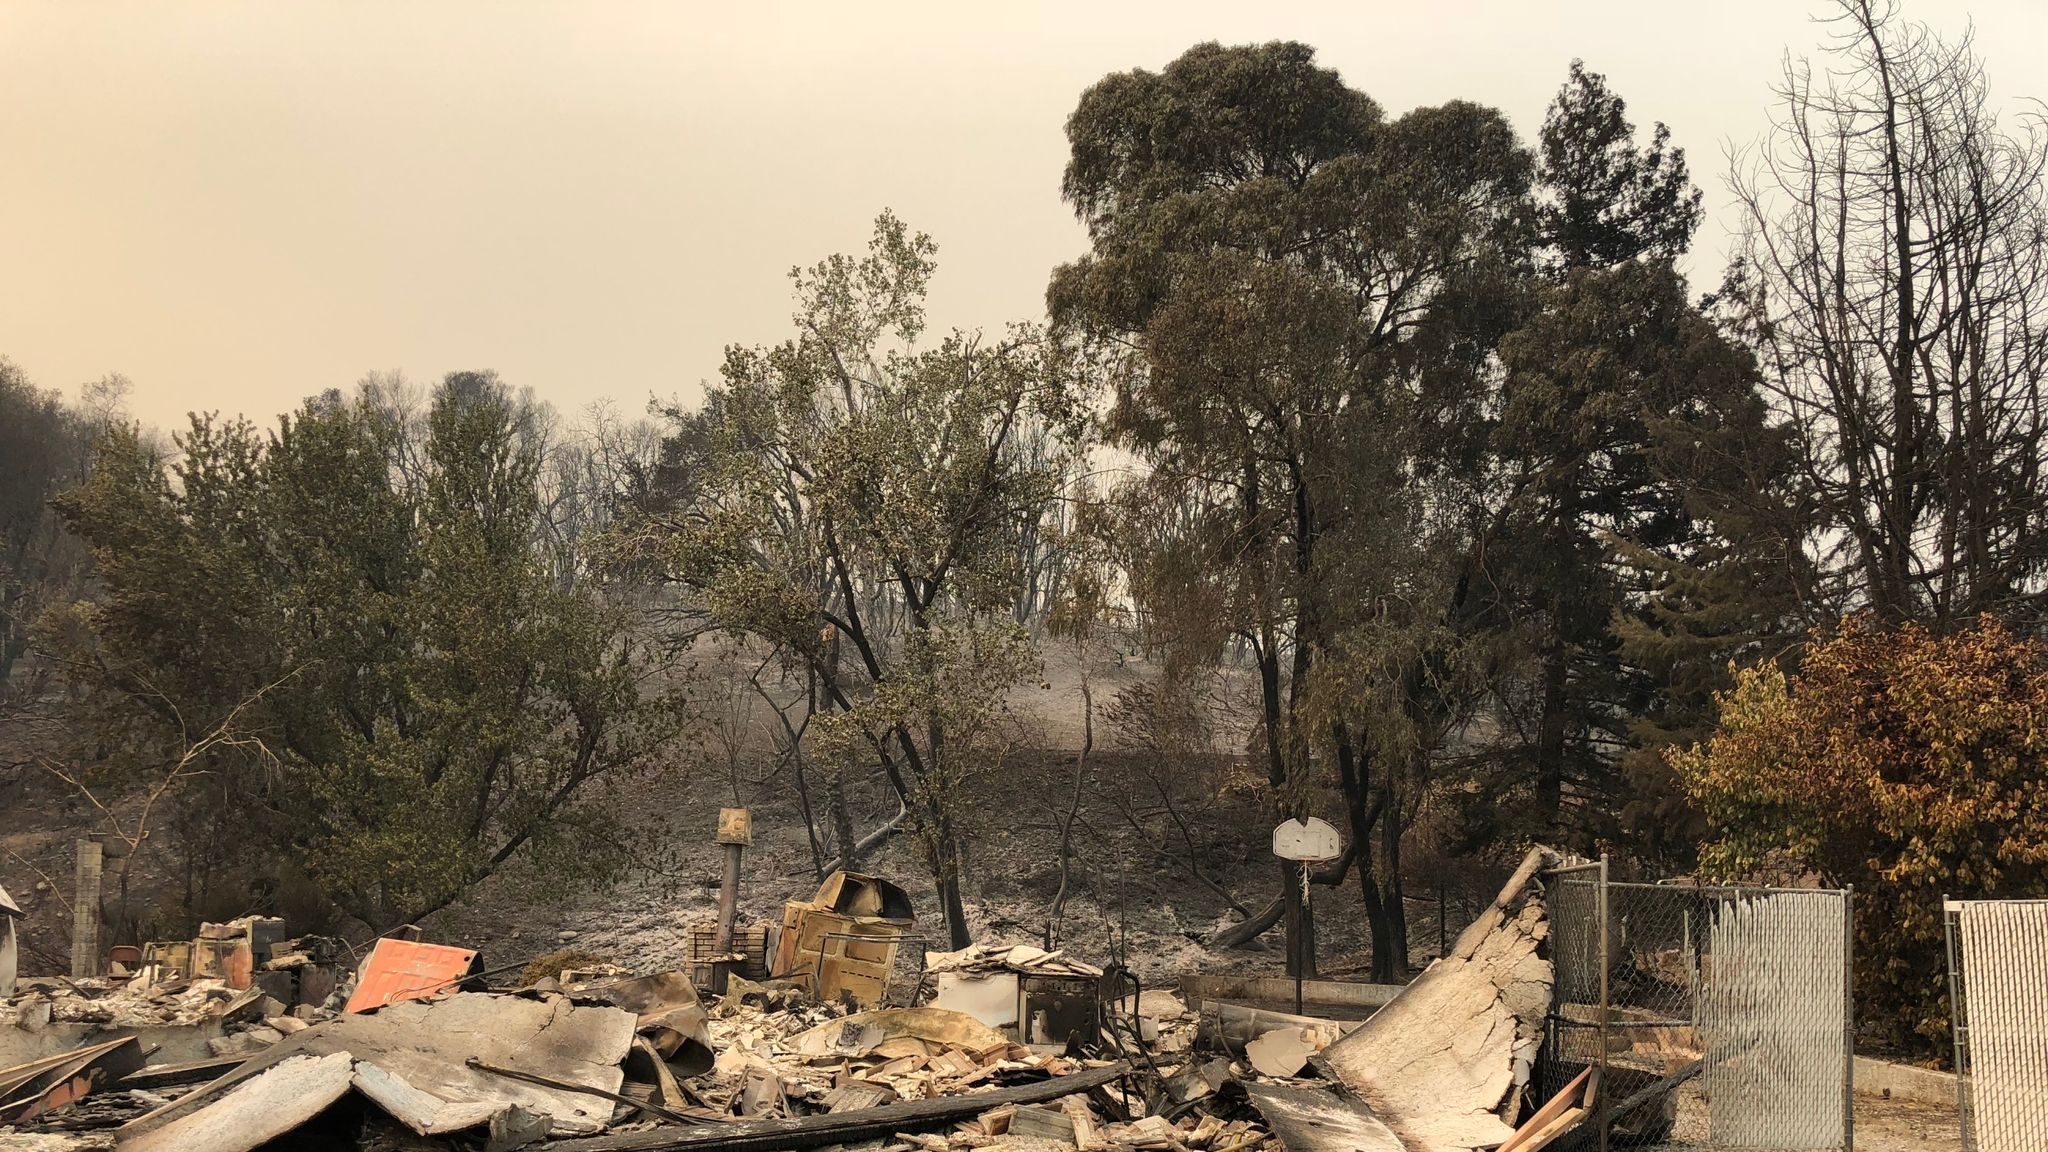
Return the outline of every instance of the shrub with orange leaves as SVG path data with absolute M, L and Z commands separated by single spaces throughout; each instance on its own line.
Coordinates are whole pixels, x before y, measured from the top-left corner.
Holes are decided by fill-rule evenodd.
M 1828 884 L 1855 886 L 1858 1012 L 1868 1038 L 1901 1049 L 1945 1055 L 1949 1023 L 1941 898 L 2038 898 L 2048 894 L 2048 643 L 2016 635 L 1989 616 L 1959 631 L 1938 635 L 1918 625 L 1890 626 L 1855 616 L 1811 643 L 1794 677 L 1770 665 L 1746 670 L 1720 699 L 1720 725 L 1708 741 L 1669 753 L 1671 762 L 1714 832 L 1702 853 L 1702 869 L 1723 879 L 1816 875 Z

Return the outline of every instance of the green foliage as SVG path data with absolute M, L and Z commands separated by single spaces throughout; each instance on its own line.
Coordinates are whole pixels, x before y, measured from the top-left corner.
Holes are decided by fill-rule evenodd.
M 1573 60 L 1567 82 L 1547 110 L 1539 141 L 1541 182 L 1545 190 L 1538 211 L 1538 229 L 1553 257 L 1563 268 L 1606 267 L 1644 257 L 1670 259 L 1686 252 L 1701 216 L 1701 193 L 1689 181 L 1683 150 L 1669 146 L 1669 130 L 1657 123 L 1649 145 L 1638 151 L 1623 99 L 1606 86 L 1605 78 Z
M 1671 762 L 1714 831 L 1701 863 L 1713 875 L 1734 878 L 1816 875 L 1828 883 L 1856 887 L 1858 1015 L 1893 1045 L 1944 1055 L 1949 1031 L 1942 898 L 2038 898 L 2048 880 L 2048 720 L 2048 644 L 2013 634 L 1991 618 L 1943 636 L 1914 624 L 1891 628 L 1859 615 L 1809 646 L 1795 677 L 1769 664 L 1744 671 L 1721 697 L 1720 727 L 1708 740 L 1671 754 Z
M 1025 580 L 1020 541 L 1045 526 L 1062 484 L 1081 453 L 1082 424 L 1070 362 L 1035 329 L 1015 326 L 999 340 L 958 330 L 925 344 L 923 298 L 934 267 L 934 244 L 884 212 L 864 258 L 837 256 L 793 273 L 796 336 L 771 348 L 728 347 L 722 377 L 698 410 L 675 410 L 663 491 L 652 494 L 635 526 L 615 537 L 618 557 L 682 586 L 695 615 L 690 625 L 761 640 L 810 678 L 819 715 L 813 748 L 840 772 L 874 765 L 902 798 L 932 868 L 956 945 L 966 944 L 958 859 L 959 788 L 968 773 L 996 762 L 1002 749 L 996 723 L 1008 688 L 1036 670 L 1036 652 L 1009 616 Z
M 1638 753 L 1701 719 L 1712 684 L 1673 684 L 1698 668 L 1723 669 L 1730 657 L 1754 658 L 1742 639 L 1781 627 L 1788 605 L 1783 580 L 1736 585 L 1723 578 L 1732 560 L 1779 546 L 1798 556 L 1797 540 L 1763 535 L 1787 525 L 1746 511 L 1771 508 L 1785 498 L 1790 465 L 1783 431 L 1771 425 L 1751 356 L 1694 303 L 1672 261 L 1686 250 L 1699 217 L 1699 196 L 1660 124 L 1647 147 L 1638 148 L 1621 98 L 1577 62 L 1543 123 L 1534 192 L 1536 274 L 1519 300 L 1518 326 L 1497 345 L 1501 375 L 1484 468 L 1490 517 L 1472 578 L 1490 591 L 1480 606 L 1492 710 L 1502 736 L 1473 760 L 1460 789 L 1458 824 L 1468 845 L 1533 837 L 1590 851 L 1601 843 L 1625 843 L 1650 856 L 1688 863 L 1698 828 L 1657 757 Z M 1713 600 L 1687 603 L 1679 588 Z M 1686 627 L 1710 628 L 1702 637 L 1681 635 Z
M 599 790 L 622 772 L 648 767 L 656 743 L 675 726 L 674 700 L 642 689 L 648 660 L 623 615 L 590 587 L 559 588 L 537 543 L 539 442 L 531 412 L 489 374 L 453 374 L 436 393 L 414 484 L 399 470 L 404 431 L 368 397 L 318 396 L 266 436 L 248 423 L 195 416 L 167 462 L 130 428 L 112 432 L 90 481 L 58 503 L 71 526 L 94 550 L 102 594 L 45 631 L 83 692 L 86 742 L 120 747 L 98 775 L 147 781 L 157 763 L 259 695 L 237 727 L 269 754 L 220 749 L 180 790 L 189 852 L 203 869 L 289 855 L 342 910 L 381 929 L 442 907 L 522 852 L 547 859 L 557 879 L 600 878 L 620 859 Z
M 1736 586 L 1698 585 L 1701 610 L 1727 618 L 1716 623 L 1687 612 L 1676 583 L 1708 570 L 1723 579 L 1732 556 L 1779 544 L 1797 559 L 1797 544 L 1760 538 L 1766 526 L 1734 514 L 1782 499 L 1789 463 L 1781 432 L 1769 424 L 1751 358 L 1686 298 L 1685 283 L 1666 260 L 1573 269 L 1533 293 L 1530 318 L 1502 341 L 1501 415 L 1492 440 L 1507 492 L 1487 574 L 1502 590 L 1508 628 L 1529 655 L 1525 670 L 1505 678 L 1499 708 L 1522 739 L 1495 768 L 1506 773 L 1476 795 L 1515 797 L 1479 825 L 1584 845 L 1627 837 L 1645 849 L 1685 856 L 1684 812 L 1647 799 L 1664 791 L 1656 774 L 1624 755 L 1633 742 L 1660 737 L 1641 722 L 1648 715 L 1679 724 L 1704 709 L 1705 692 L 1671 680 L 1700 664 L 1701 653 L 1656 647 L 1685 626 L 1711 629 L 1707 665 L 1720 669 L 1798 602 L 1783 578 Z M 1533 804 L 1520 803 L 1524 786 L 1533 787 Z
M 1448 574 L 1469 551 L 1495 346 L 1511 322 L 1529 237 L 1530 157 L 1497 111 L 1458 101 L 1391 120 L 1298 43 L 1196 46 L 1160 71 L 1110 75 L 1084 94 L 1067 127 L 1072 150 L 1063 190 L 1090 231 L 1091 252 L 1056 271 L 1049 294 L 1057 326 L 1106 365 L 1117 390 L 1107 429 L 1150 468 L 1129 494 L 1131 585 L 1151 642 L 1183 665 L 1240 643 L 1258 664 L 1262 712 L 1254 741 L 1277 809 L 1302 815 L 1323 788 L 1341 789 L 1359 843 L 1387 821 L 1387 888 L 1368 886 L 1380 979 L 1405 955 L 1399 920 L 1399 830 L 1420 802 L 1419 771 L 1459 714 L 1459 582 Z
M 974 774 L 999 770 L 1009 746 L 1007 698 L 1012 687 L 1039 674 L 1042 664 L 1029 632 L 1005 617 L 986 617 L 949 619 L 905 634 L 898 657 L 871 693 L 847 710 L 827 713 L 816 718 L 812 752 L 824 762 L 857 765 L 873 761 L 874 749 L 886 746 L 901 732 L 920 736 L 919 769 L 907 779 L 912 826 L 935 878 L 949 864 L 947 833 L 970 815 L 963 786 Z
M 88 388 L 85 406 L 68 405 L 58 393 L 37 388 L 15 364 L 0 356 L 0 688 L 5 688 L 17 661 L 29 650 L 32 623 L 43 611 L 80 591 L 89 573 L 89 562 L 48 505 L 52 497 L 83 480 L 89 469 L 95 429 L 105 409 L 117 404 L 125 382 L 113 377 Z

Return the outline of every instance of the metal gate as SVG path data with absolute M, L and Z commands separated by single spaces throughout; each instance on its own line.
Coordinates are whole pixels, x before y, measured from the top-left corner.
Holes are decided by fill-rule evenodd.
M 1964 1148 L 1973 1152 L 2037 1152 L 2048 1147 L 2048 1026 L 2048 901 L 1944 901 L 1959 1107 Z
M 1588 1066 L 1600 1069 L 1599 1130 L 1580 1140 L 1583 1147 L 1703 1138 L 1720 1147 L 1817 1150 L 1853 1148 L 1852 1105 L 1851 895 L 1846 891 L 1609 882 L 1603 862 L 1552 871 L 1547 884 L 1555 990 L 1537 1086 L 1546 1099 Z M 1673 1085 L 1697 1077 L 1703 1090 L 1682 1115 Z

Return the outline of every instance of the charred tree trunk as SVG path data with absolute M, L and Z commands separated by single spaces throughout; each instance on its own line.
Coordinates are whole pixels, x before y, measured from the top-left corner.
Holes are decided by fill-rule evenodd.
M 950 950 L 965 949 L 973 943 L 967 923 L 961 886 L 961 872 L 958 842 L 949 818 L 941 817 L 934 870 L 935 887 L 946 923 Z
M 1073 852 L 1073 831 L 1082 801 L 1086 780 L 1086 768 L 1093 741 L 1092 710 L 1092 689 L 1084 674 L 1081 686 L 1084 714 L 1084 735 L 1081 749 L 1076 757 L 1068 808 L 1061 819 L 1058 852 L 1058 886 L 1050 905 L 1044 937 L 1044 946 L 1049 952 L 1058 948 L 1061 919 L 1070 887 Z M 1199 878 L 1200 872 L 1197 865 L 1194 870 Z
M 827 803 L 839 867 L 847 870 L 859 864 L 856 835 L 845 788 L 845 771 L 837 768 L 831 775 L 827 795 Z
M 1375 930 L 1374 970 L 1376 982 L 1404 983 L 1408 970 L 1409 947 L 1405 905 L 1405 887 L 1401 843 L 1404 826 L 1399 799 L 1390 795 L 1381 818 L 1382 855 L 1384 866 L 1379 874 L 1381 895 L 1381 914 L 1385 921 L 1384 932 Z M 1376 944 L 1383 935 L 1386 943 L 1384 951 Z
M 1567 693 L 1569 674 L 1569 653 L 1558 622 L 1553 618 L 1551 634 L 1547 641 L 1543 661 L 1542 708 L 1535 751 L 1534 816 L 1543 834 L 1555 842 L 1562 836 L 1566 738 L 1568 734 Z

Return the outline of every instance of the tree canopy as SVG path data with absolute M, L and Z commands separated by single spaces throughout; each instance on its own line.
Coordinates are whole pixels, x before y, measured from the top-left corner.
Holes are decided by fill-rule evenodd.
M 49 644 L 101 720 L 88 737 L 109 750 L 93 772 L 147 777 L 165 757 L 240 709 L 248 743 L 217 749 L 176 794 L 201 878 L 278 853 L 295 863 L 340 910 L 381 930 L 441 908 L 521 853 L 549 859 L 554 875 L 593 876 L 620 859 L 599 790 L 622 775 L 648 767 L 675 720 L 664 690 L 645 682 L 653 654 L 629 633 L 623 613 L 590 587 L 560 588 L 538 543 L 537 486 L 542 451 L 531 408 L 490 374 L 453 373 L 435 392 L 415 470 L 400 468 L 405 430 L 369 394 L 316 396 L 265 435 L 245 421 L 195 417 L 168 460 L 130 428 L 112 429 L 89 481 L 57 504 L 97 561 L 100 595 L 47 623 Z
M 999 337 L 958 330 L 925 345 L 923 303 L 936 245 L 884 212 L 864 258 L 839 255 L 793 273 L 796 335 L 772 348 L 729 347 L 721 380 L 695 409 L 671 409 L 673 483 L 647 502 L 644 515 L 624 537 L 624 554 L 684 592 L 687 625 L 752 637 L 807 676 L 806 721 L 819 714 L 822 754 L 837 771 L 877 768 L 899 798 L 926 857 L 956 947 L 969 943 L 960 890 L 960 792 L 964 777 L 999 760 L 1005 739 L 994 723 L 1009 687 L 1036 671 L 1033 642 L 1011 614 L 1027 573 L 1020 539 L 1040 528 L 1072 462 L 1079 417 L 1064 360 L 1037 330 L 1018 325 Z M 857 844 L 840 843 L 840 860 L 854 863 Z M 852 836 L 843 812 L 834 815 L 844 841 Z

